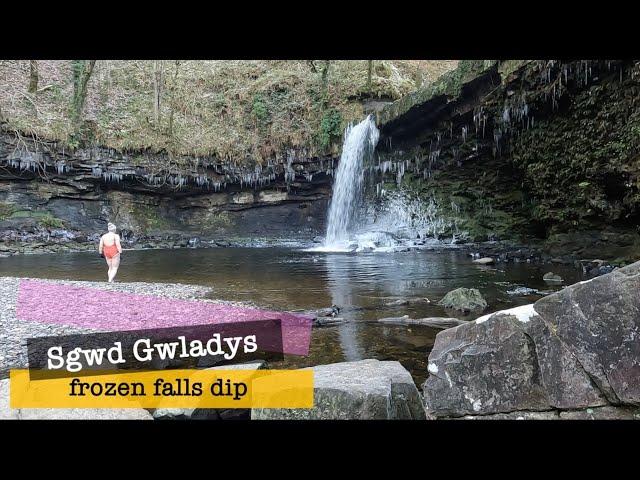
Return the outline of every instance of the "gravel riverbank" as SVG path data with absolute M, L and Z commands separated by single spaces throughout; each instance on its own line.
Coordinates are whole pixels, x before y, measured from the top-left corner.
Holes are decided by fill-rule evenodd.
M 92 329 L 51 323 L 43 323 L 20 320 L 16 314 L 16 307 L 20 281 L 28 279 L 13 277 L 0 277 L 0 378 L 6 378 L 10 369 L 27 368 L 27 355 L 26 342 L 28 338 L 47 336 L 66 335 L 82 333 L 89 333 L 97 331 Z M 228 302 L 224 302 L 203 298 L 212 290 L 208 287 L 193 285 L 166 283 L 117 283 L 57 280 L 44 280 L 51 284 L 87 287 L 109 291 L 115 291 L 187 300 L 197 300 L 205 302 L 238 305 Z

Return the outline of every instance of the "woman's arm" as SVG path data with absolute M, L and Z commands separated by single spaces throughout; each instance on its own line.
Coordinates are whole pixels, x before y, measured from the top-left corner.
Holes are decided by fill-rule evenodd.
M 122 253 L 122 250 L 120 242 L 120 237 L 117 233 L 115 236 L 115 242 L 119 253 Z
M 100 240 L 99 244 L 99 248 L 98 249 L 100 254 L 104 253 L 103 252 L 103 237 L 101 237 Z

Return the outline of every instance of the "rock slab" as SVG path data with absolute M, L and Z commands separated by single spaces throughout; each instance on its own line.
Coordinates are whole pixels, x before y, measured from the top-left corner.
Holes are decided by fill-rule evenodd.
M 424 384 L 424 399 L 428 414 L 441 418 L 502 414 L 519 411 L 561 411 L 559 418 L 571 418 L 579 414 L 566 412 L 602 407 L 629 408 L 640 406 L 640 272 L 640 261 L 627 267 L 585 282 L 580 282 L 539 300 L 535 303 L 483 316 L 474 321 L 439 333 L 429 359 L 428 368 L 430 375 Z
M 409 372 L 399 362 L 370 360 L 338 363 L 313 367 L 314 375 L 314 409 L 252 409 L 251 418 L 261 420 L 280 419 L 303 420 L 362 420 L 385 419 L 413 419 L 422 420 L 426 418 L 420 395 Z
M 152 420 L 153 418 L 150 413 L 143 409 L 117 409 L 113 408 L 101 409 L 80 408 L 72 409 L 30 409 L 16 409 L 10 408 L 10 383 L 9 379 L 4 379 L 0 381 L 0 420 L 7 420 L 11 419 L 18 420 L 26 419 L 31 420 Z

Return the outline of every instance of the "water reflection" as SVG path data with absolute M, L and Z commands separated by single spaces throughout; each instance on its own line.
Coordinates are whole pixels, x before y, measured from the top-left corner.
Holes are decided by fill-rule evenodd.
M 352 278 L 353 274 L 351 270 L 350 265 L 346 265 L 340 255 L 330 254 L 325 257 L 325 262 L 327 270 L 327 281 L 332 300 L 332 304 L 340 307 L 345 314 L 354 311 L 354 306 L 358 307 L 358 302 L 354 299 L 353 282 Z M 338 325 L 338 335 L 344 358 L 348 361 L 358 360 L 364 358 L 364 353 L 358 342 L 358 331 L 359 325 L 355 322 Z M 344 271 L 345 267 L 348 270 L 346 276 Z

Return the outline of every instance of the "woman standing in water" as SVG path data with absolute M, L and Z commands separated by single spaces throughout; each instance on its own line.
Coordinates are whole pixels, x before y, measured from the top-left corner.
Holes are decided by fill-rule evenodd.
M 108 233 L 101 236 L 99 247 L 99 253 L 104 256 L 108 266 L 108 281 L 112 282 L 117 273 L 120 262 L 120 255 L 122 251 L 120 240 L 120 236 L 114 232 L 116 232 L 116 226 L 112 223 L 108 223 Z

